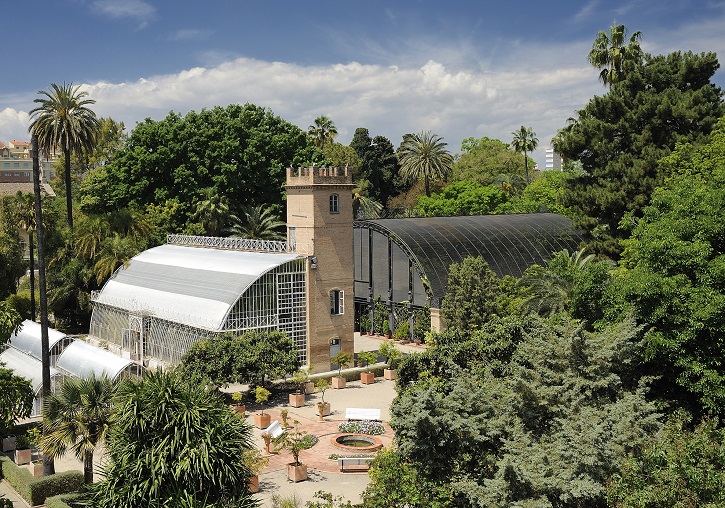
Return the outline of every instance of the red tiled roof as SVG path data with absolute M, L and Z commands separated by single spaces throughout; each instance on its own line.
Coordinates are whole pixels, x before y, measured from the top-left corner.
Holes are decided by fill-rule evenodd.
M 0 182 L 0 195 L 14 195 L 18 192 L 26 194 L 34 194 L 33 183 L 31 182 Z M 54 197 L 56 196 L 50 185 L 43 183 L 41 185 L 41 190 L 50 197 Z

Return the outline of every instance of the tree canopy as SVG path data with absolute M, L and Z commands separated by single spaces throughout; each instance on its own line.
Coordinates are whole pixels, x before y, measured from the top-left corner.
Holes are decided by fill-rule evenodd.
M 118 151 L 110 164 L 97 168 L 90 173 L 82 185 L 82 206 L 89 211 L 111 211 L 124 207 L 144 209 L 149 204 L 178 203 L 173 228 L 179 233 L 193 224 L 198 203 L 208 198 L 207 189 L 212 188 L 214 193 L 226 197 L 231 213 L 238 214 L 245 205 L 282 205 L 285 167 L 321 163 L 324 157 L 304 131 L 275 115 L 268 109 L 250 104 L 234 105 L 190 112 L 184 116 L 172 112 L 162 121 L 146 120 L 137 124 L 122 149 Z
M 594 97 L 569 125 L 560 131 L 554 141 L 554 148 L 566 158 L 581 162 L 584 171 L 565 181 L 564 204 L 575 209 L 580 225 L 593 232 L 596 251 L 617 259 L 620 252 L 618 241 L 629 234 L 629 229 L 620 229 L 620 221 L 629 212 L 641 218 L 643 208 L 648 204 L 653 190 L 664 182 L 667 170 L 658 162 L 675 148 L 676 143 L 702 143 L 725 111 L 720 88 L 710 81 L 719 64 L 714 53 L 698 54 L 676 52 L 665 56 L 645 55 L 643 62 L 635 66 L 602 97 Z

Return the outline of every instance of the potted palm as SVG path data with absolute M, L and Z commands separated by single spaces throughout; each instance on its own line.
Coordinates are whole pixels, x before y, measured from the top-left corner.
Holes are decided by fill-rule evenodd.
M 265 414 L 262 406 L 260 412 L 254 414 L 254 420 L 256 428 L 268 428 L 271 422 L 271 417 L 269 414 Z M 255 390 L 255 399 L 257 403 L 261 405 L 267 402 L 270 396 L 271 396 L 271 392 L 265 388 L 261 386 L 257 386 Z
M 358 353 L 358 358 L 361 359 L 364 364 L 367 368 L 367 370 L 360 373 L 360 379 L 363 384 L 371 384 L 375 382 L 375 375 L 372 370 L 372 366 L 377 362 L 378 354 L 374 351 L 367 351 Z
M 231 400 L 235 403 L 230 407 L 238 414 L 245 415 L 246 411 L 246 405 L 242 404 L 243 399 L 244 395 L 242 392 L 236 392 L 231 395 Z
M 293 421 L 294 425 L 293 429 L 276 438 L 276 446 L 275 450 L 289 450 L 292 456 L 293 461 L 287 465 L 288 479 L 295 483 L 307 479 L 307 466 L 301 462 L 299 457 L 301 451 L 311 448 L 317 442 L 317 438 L 303 430 L 299 430 L 299 421 Z
M 331 357 L 331 362 L 336 365 L 338 365 L 338 376 L 332 377 L 332 387 L 335 389 L 343 389 L 346 385 L 346 379 L 342 376 L 341 371 L 346 368 L 350 365 L 353 359 L 351 354 L 340 351 L 332 359 Z
M 402 352 L 396 347 L 394 343 L 386 342 L 381 344 L 379 350 L 379 354 L 385 358 L 387 366 L 384 370 L 384 379 L 389 380 L 395 380 L 397 377 L 397 363 L 402 357 Z
M 304 369 L 299 369 L 292 375 L 291 382 L 295 385 L 296 389 L 295 393 L 289 394 L 289 405 L 293 407 L 300 407 L 304 406 L 305 402 L 304 386 L 307 382 L 309 378 L 307 373 Z
M 324 397 L 325 391 L 331 387 L 330 381 L 326 378 L 319 378 L 315 384 L 316 388 L 321 394 L 321 402 L 318 403 L 318 407 L 319 409 L 319 404 L 323 404 L 322 416 L 329 416 L 331 413 L 331 407 L 329 402 L 324 402 Z
M 269 458 L 265 456 L 255 447 L 243 449 L 242 460 L 244 464 L 245 464 L 252 474 L 248 481 L 249 493 L 255 493 L 259 492 L 259 475 L 268 464 L 269 462 Z

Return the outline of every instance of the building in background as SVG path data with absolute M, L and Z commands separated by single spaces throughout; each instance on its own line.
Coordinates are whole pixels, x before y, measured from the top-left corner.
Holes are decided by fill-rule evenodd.
M 548 146 L 545 150 L 545 170 L 555 170 L 562 171 L 562 158 L 560 154 L 554 151 L 554 149 Z
M 0 183 L 17 183 L 32 182 L 32 162 L 33 154 L 28 142 L 23 142 L 12 140 L 6 145 L 0 141 Z M 57 159 L 55 153 L 48 157 L 41 153 L 39 160 L 41 168 L 41 181 L 46 183 L 56 177 L 55 170 L 53 166 Z

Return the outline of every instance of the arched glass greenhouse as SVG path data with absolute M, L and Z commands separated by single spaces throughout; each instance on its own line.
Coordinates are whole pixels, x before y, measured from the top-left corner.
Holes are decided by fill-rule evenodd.
M 469 256 L 481 256 L 498 276 L 509 275 L 519 277 L 531 264 L 543 264 L 560 250 L 576 250 L 582 241 L 581 233 L 573 227 L 571 220 L 560 215 L 548 213 L 527 214 L 361 220 L 354 223 L 354 262 L 356 315 L 367 314 L 377 298 L 392 313 L 393 307 L 402 303 L 413 309 L 419 309 L 427 306 L 433 309 L 439 308 L 447 288 L 448 271 L 451 264 L 459 263 Z
M 201 339 L 229 332 L 241 333 L 256 329 L 285 331 L 296 343 L 300 360 L 304 362 L 307 358 L 306 305 L 306 258 L 287 251 L 285 242 L 259 242 L 253 245 L 247 240 L 215 238 L 189 237 L 173 235 L 167 244 L 144 251 L 131 259 L 127 267 L 121 267 L 93 297 L 94 306 L 89 335 L 108 343 L 110 349 L 150 367 L 166 364 L 177 364 L 192 345 Z M 243 250 L 256 247 L 267 252 Z

